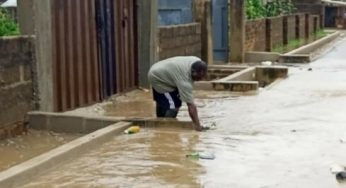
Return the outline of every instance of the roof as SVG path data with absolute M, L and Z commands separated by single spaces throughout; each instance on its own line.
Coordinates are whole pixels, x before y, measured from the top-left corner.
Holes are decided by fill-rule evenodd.
M 2 7 L 17 7 L 17 0 L 7 0 L 7 1 L 0 5 Z
M 323 3 L 327 5 L 338 6 L 346 6 L 346 2 L 345 1 L 341 1 L 329 0 L 322 0 Z

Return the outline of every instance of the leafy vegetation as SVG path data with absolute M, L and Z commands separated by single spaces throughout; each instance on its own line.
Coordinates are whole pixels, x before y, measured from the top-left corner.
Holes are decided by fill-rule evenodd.
M 9 15 L 8 11 L 6 9 L 2 8 L 0 8 L 0 36 L 18 35 L 19 33 L 19 29 L 17 24 Z
M 295 8 L 291 1 L 289 0 L 272 0 L 265 3 L 263 3 L 263 0 L 246 0 L 246 10 L 247 18 L 250 19 L 254 19 L 268 17 L 291 14 L 295 9 Z
M 322 38 L 328 35 L 328 34 L 329 33 L 322 29 L 321 29 L 314 33 L 308 40 L 302 39 L 295 39 L 288 41 L 288 44 L 286 45 L 279 45 L 275 46 L 272 50 L 273 52 L 284 53 L 288 52 L 292 50 L 300 47 L 308 43 L 310 43 L 317 40 Z
M 282 45 L 275 46 L 272 50 L 273 52 L 284 53 L 288 52 L 299 47 L 304 45 L 305 43 L 306 42 L 302 39 L 293 39 L 295 40 L 290 40 L 286 46 Z

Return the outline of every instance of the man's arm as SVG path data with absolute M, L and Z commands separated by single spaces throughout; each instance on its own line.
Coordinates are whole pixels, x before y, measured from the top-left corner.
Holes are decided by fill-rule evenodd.
M 198 113 L 196 105 L 192 103 L 187 103 L 188 109 L 189 114 L 193 122 L 195 130 L 200 131 L 202 131 L 202 127 L 201 127 L 198 115 Z

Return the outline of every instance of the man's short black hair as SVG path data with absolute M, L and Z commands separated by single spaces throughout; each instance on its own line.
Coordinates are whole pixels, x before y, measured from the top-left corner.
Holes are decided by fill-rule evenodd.
M 206 63 L 202 61 L 197 61 L 193 63 L 191 69 L 193 72 L 199 72 L 197 73 L 203 72 L 207 72 L 208 67 Z

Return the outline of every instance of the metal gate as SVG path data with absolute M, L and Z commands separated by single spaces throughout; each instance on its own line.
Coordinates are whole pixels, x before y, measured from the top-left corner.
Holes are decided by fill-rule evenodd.
M 228 0 L 212 0 L 212 12 L 213 38 L 213 42 L 214 60 L 219 61 L 227 61 L 229 52 L 228 49 L 228 30 L 229 32 L 228 25 Z
M 137 29 L 136 25 L 137 21 L 136 8 L 135 0 L 112 0 L 115 2 L 114 9 L 116 10 L 114 26 L 115 26 L 116 38 L 115 40 L 116 44 L 116 66 L 117 74 L 116 73 L 117 84 L 116 82 L 117 93 L 121 92 L 125 92 L 135 88 L 138 86 L 138 51 L 136 40 L 137 42 Z
M 135 5 L 134 0 L 54 0 L 52 10 L 52 24 L 54 48 L 53 51 L 53 72 L 55 81 L 54 90 L 54 105 L 56 111 L 64 111 L 98 102 L 113 94 L 130 90 L 137 86 L 137 52 L 135 18 Z
M 192 14 L 192 0 L 159 0 L 159 8 L 158 21 L 160 25 L 174 25 L 190 23 L 193 21 Z

